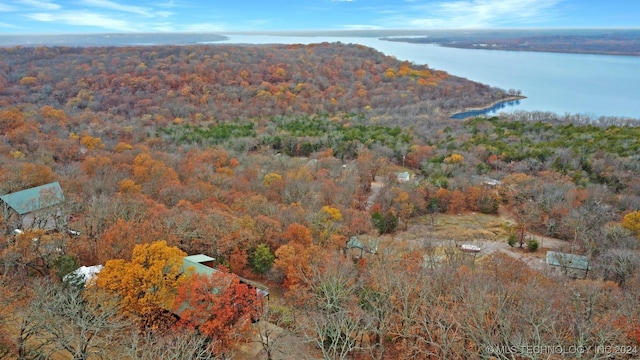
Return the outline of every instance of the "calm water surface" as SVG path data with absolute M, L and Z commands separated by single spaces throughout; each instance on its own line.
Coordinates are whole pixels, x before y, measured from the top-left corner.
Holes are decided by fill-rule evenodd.
M 505 106 L 492 112 L 497 112 L 518 110 L 537 111 L 551 111 L 559 114 L 570 113 L 590 114 L 596 116 L 611 116 L 640 118 L 640 57 L 504 51 L 448 48 L 427 44 L 414 44 L 384 41 L 376 38 L 326 37 L 306 37 L 226 35 L 230 38 L 222 43 L 266 44 L 271 43 L 291 44 L 296 43 L 306 44 L 324 42 L 356 43 L 371 47 L 402 60 L 407 60 L 417 64 L 426 64 L 432 68 L 446 71 L 451 74 L 505 89 L 519 89 L 527 98 L 511 106 Z

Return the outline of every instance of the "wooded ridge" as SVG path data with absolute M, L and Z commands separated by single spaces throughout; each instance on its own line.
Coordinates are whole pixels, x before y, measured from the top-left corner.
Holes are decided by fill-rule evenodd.
M 606 358 L 636 358 L 640 339 L 640 170 L 638 122 L 632 120 L 520 111 L 498 117 L 449 120 L 451 111 L 483 106 L 508 97 L 508 92 L 387 56 L 363 46 L 325 43 L 316 45 L 111 47 L 105 48 L 40 47 L 0 49 L 0 195 L 46 185 L 64 194 L 26 214 L 2 202 L 0 224 L 0 357 L 12 359 L 59 358 L 193 359 L 234 358 L 251 342 L 265 358 L 382 359 L 386 358 L 453 359 L 509 358 L 532 358 L 532 346 L 568 349 L 585 349 L 585 357 L 597 358 L 596 348 L 621 350 Z M 543 262 L 548 250 L 589 260 L 586 271 L 577 276 L 564 267 Z M 83 264 L 105 266 L 92 280 L 61 281 Z M 200 254 L 212 263 L 207 277 L 184 267 L 185 256 Z M 48 198 L 46 192 L 26 191 L 33 202 Z M 255 289 L 269 286 L 268 303 Z

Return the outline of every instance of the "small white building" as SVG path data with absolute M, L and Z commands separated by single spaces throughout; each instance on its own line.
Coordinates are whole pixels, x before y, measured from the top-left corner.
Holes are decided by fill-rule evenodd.
M 480 246 L 469 244 L 464 244 L 462 245 L 461 246 L 461 250 L 464 252 L 478 253 L 479 252 L 482 250 Z
M 405 183 L 410 181 L 410 176 L 409 172 L 401 172 L 397 173 L 397 181 L 401 183 Z
M 93 278 L 103 269 L 103 265 L 96 265 L 92 266 L 83 266 L 64 276 L 63 281 L 66 283 L 71 283 L 76 284 L 77 281 L 78 285 L 83 281 L 85 285 Z

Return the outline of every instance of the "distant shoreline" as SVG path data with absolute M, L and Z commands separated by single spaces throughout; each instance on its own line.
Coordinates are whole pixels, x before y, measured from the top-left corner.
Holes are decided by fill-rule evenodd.
M 456 115 L 474 111 L 480 111 L 487 110 L 499 104 L 518 100 L 525 99 L 528 97 L 519 95 L 518 96 L 510 96 L 506 98 L 494 101 L 489 104 L 485 106 L 479 107 L 472 107 L 464 108 L 461 110 L 454 111 L 447 114 L 447 117 L 450 118 Z M 468 116 L 471 117 L 473 116 Z
M 586 55 L 640 56 L 640 29 L 613 30 L 607 31 L 594 29 L 590 30 L 581 30 L 552 31 L 548 30 L 528 31 L 522 30 L 458 33 L 437 33 L 421 36 L 404 36 L 384 37 L 380 39 L 386 41 L 420 44 L 431 44 L 449 48 L 481 50 L 492 50 L 526 52 L 537 52 Z
M 636 51 L 630 52 L 613 52 L 601 51 L 579 50 L 567 50 L 545 49 L 523 48 L 519 49 L 517 48 L 513 48 L 485 47 L 463 46 L 455 46 L 450 44 L 432 43 L 435 45 L 451 48 L 461 49 L 478 50 L 501 51 L 528 52 L 553 53 L 562 54 L 591 55 L 599 55 L 622 56 L 640 56 L 640 53 Z

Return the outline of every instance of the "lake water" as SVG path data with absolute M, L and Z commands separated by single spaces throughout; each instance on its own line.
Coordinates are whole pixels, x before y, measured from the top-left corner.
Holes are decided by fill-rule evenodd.
M 306 44 L 324 42 L 336 42 L 360 44 L 374 48 L 387 55 L 418 64 L 426 64 L 432 68 L 446 71 L 451 74 L 505 89 L 518 89 L 528 98 L 494 110 L 492 113 L 517 110 L 536 111 L 548 111 L 560 114 L 586 114 L 596 116 L 610 116 L 634 118 L 640 119 L 640 57 L 505 51 L 449 48 L 428 44 L 415 44 L 384 41 L 376 38 L 330 37 L 303 37 L 236 35 L 225 35 L 230 38 L 222 43 L 266 44 L 271 43 L 291 44 L 295 43 Z

